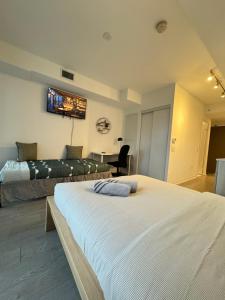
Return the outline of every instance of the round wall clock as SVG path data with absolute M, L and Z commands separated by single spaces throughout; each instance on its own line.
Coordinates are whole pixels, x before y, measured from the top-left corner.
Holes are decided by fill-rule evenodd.
M 101 118 L 99 118 L 96 123 L 96 128 L 98 132 L 102 134 L 106 134 L 110 131 L 111 127 L 111 123 L 107 118 L 103 117 Z

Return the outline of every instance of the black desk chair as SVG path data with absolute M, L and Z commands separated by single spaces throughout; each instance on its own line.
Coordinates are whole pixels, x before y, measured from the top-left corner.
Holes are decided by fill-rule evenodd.
M 110 162 L 107 163 L 117 168 L 117 173 L 113 173 L 112 175 L 114 176 L 118 176 L 122 174 L 119 172 L 120 168 L 127 168 L 127 158 L 130 147 L 129 145 L 123 145 L 120 150 L 120 152 L 118 156 L 118 161 Z

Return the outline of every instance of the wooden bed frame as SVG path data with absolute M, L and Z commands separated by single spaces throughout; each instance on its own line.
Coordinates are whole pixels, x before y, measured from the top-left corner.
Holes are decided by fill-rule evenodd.
M 45 228 L 46 232 L 56 229 L 58 233 L 60 239 L 74 278 L 82 300 L 104 300 L 103 292 L 100 286 L 97 278 L 95 274 L 83 253 L 81 249 L 77 243 L 74 239 L 69 227 L 65 219 L 57 207 L 54 200 L 53 196 L 47 197 L 46 206 L 46 217 Z

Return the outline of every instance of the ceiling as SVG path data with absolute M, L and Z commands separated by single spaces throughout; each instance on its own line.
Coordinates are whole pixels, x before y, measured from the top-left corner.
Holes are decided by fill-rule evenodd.
M 212 125 L 218 125 L 222 123 L 223 125 L 225 121 L 225 111 L 220 111 L 222 112 L 215 112 L 209 113 L 207 114 L 210 119 L 211 119 Z
M 215 63 L 206 48 L 199 36 L 192 26 L 192 19 L 184 13 L 185 3 L 179 6 L 176 0 L 116 0 L 112 1 L 98 0 L 93 1 L 81 0 L 28 0 L 17 1 L 13 0 L 0 0 L 0 39 L 71 69 L 118 89 L 130 88 L 142 93 L 155 89 L 173 82 L 177 82 L 205 103 L 210 104 L 221 101 L 219 92 L 212 89 L 206 81 L 210 68 L 214 67 Z M 168 30 L 163 34 L 158 34 L 154 28 L 156 22 L 165 18 L 168 22 Z M 112 41 L 105 41 L 101 36 L 106 30 L 112 34 Z
M 194 26 L 200 37 L 215 60 L 220 71 L 225 75 L 225 58 L 224 60 L 225 46 L 224 32 L 225 26 L 225 1 L 223 0 L 178 0 L 179 4 L 185 12 L 190 21 Z

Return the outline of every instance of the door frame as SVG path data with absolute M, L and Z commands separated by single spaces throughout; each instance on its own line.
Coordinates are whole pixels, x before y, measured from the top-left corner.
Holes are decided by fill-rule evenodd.
M 140 147 L 141 133 L 142 119 L 142 115 L 144 114 L 153 112 L 166 109 L 169 109 L 170 111 L 169 125 L 168 132 L 167 146 L 166 161 L 164 177 L 164 180 L 167 181 L 168 175 L 169 158 L 170 150 L 170 144 L 172 128 L 173 107 L 173 105 L 168 104 L 170 105 L 165 105 L 157 107 L 151 108 L 152 109 L 143 110 L 139 111 L 138 116 L 138 124 L 137 137 L 138 135 L 137 142 L 137 159 L 136 170 L 136 174 L 138 174 L 139 168 Z
M 208 153 L 210 137 L 211 126 L 211 122 L 208 120 L 203 120 L 202 123 L 200 141 L 199 145 L 199 149 L 198 168 L 198 174 L 201 175 L 206 175 L 207 162 L 208 158 Z M 206 134 L 205 141 L 203 141 L 203 132 L 205 130 L 206 132 Z M 204 128 L 204 124 L 207 124 L 207 129 L 205 129 Z M 204 147 L 201 143 L 204 142 Z M 200 168 L 200 161 L 201 163 L 201 171 Z M 202 154 L 201 152 L 202 149 Z M 203 148 L 201 147 L 203 146 Z

